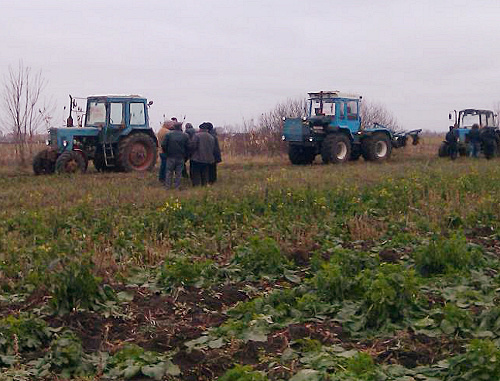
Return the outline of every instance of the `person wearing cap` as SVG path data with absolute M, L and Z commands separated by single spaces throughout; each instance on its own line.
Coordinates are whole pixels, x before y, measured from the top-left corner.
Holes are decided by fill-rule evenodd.
M 214 163 L 213 163 L 209 165 L 208 176 L 208 183 L 211 184 L 215 183 L 217 180 L 217 164 L 221 162 L 222 161 L 221 157 L 221 153 L 218 139 L 216 131 L 212 124 L 213 123 L 209 123 L 208 130 L 209 134 L 213 136 L 215 140 L 214 159 L 215 159 Z
M 167 134 L 172 131 L 174 123 L 173 121 L 165 121 L 162 125 L 160 129 L 157 134 L 157 138 L 158 144 L 161 147 L 164 139 Z M 158 178 L 161 183 L 164 183 L 166 175 L 166 157 L 164 153 L 160 151 L 160 166 Z
M 214 150 L 215 152 L 215 138 L 207 131 L 212 123 L 204 122 L 199 126 L 199 130 L 193 137 L 190 142 L 190 146 L 191 158 L 190 162 L 192 186 L 206 185 L 208 181 L 209 165 L 215 163 Z
M 182 123 L 176 122 L 173 126 L 173 131 L 165 135 L 162 144 L 162 150 L 166 157 L 166 170 L 165 185 L 167 189 L 170 189 L 172 185 L 172 177 L 175 176 L 174 186 L 176 189 L 180 189 L 182 173 L 189 150 L 189 137 L 186 133 L 182 132 Z

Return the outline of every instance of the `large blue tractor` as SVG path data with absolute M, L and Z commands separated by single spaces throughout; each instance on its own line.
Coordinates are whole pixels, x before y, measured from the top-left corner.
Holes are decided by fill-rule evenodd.
M 42 151 L 35 156 L 33 163 L 34 174 L 86 172 L 89 160 L 93 161 L 95 168 L 100 171 L 112 170 L 125 171 L 147 171 L 153 168 L 157 159 L 157 140 L 153 131 L 149 126 L 148 107 L 153 103 L 140 96 L 94 96 L 88 97 L 85 111 L 78 107 L 76 100 L 70 96 L 70 113 L 67 123 L 67 127 L 49 129 L 48 148 Z M 83 115 L 78 115 L 78 121 L 74 127 L 72 113 L 79 112 Z
M 374 161 L 381 161 L 389 158 L 393 148 L 405 147 L 409 136 L 413 139 L 413 144 L 417 144 L 421 130 L 415 130 L 408 132 L 396 132 L 378 123 L 366 128 L 362 128 L 360 110 L 362 97 L 342 94 L 336 91 L 309 92 L 307 116 L 302 118 L 285 118 L 283 128 L 283 140 L 289 142 L 289 159 L 294 164 L 311 164 L 315 159 L 316 155 L 320 154 L 324 163 L 341 163 L 351 160 L 357 160 L 361 155 L 365 160 Z

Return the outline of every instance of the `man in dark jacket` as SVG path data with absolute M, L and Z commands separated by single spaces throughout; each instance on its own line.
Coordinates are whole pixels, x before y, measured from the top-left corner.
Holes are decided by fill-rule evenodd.
M 458 152 L 458 129 L 453 126 L 450 126 L 449 130 L 450 131 L 446 134 L 445 139 L 448 144 L 449 152 L 451 160 L 455 160 L 457 158 Z
M 215 150 L 215 138 L 209 134 L 208 130 L 210 123 L 206 122 L 199 125 L 199 130 L 190 141 L 190 145 L 191 159 L 190 164 L 191 174 L 191 178 L 193 186 L 206 185 L 208 180 L 208 171 L 209 165 L 215 162 L 214 152 Z
M 165 135 L 161 146 L 166 158 L 166 174 L 165 185 L 167 189 L 171 188 L 173 175 L 175 174 L 175 181 L 174 185 L 176 189 L 180 188 L 182 172 L 184 167 L 185 159 L 187 158 L 189 150 L 189 136 L 182 132 L 182 123 L 176 122 L 178 123 L 174 123 L 174 130 L 170 133 Z
M 496 155 L 497 148 L 499 143 L 499 137 L 494 128 L 490 127 L 483 127 L 480 132 L 480 136 L 485 156 L 488 160 L 492 158 Z
M 467 136 L 468 137 L 469 145 L 469 154 L 471 157 L 478 158 L 481 145 L 481 140 L 479 126 L 478 124 L 474 124 L 469 132 Z
M 208 131 L 210 135 L 214 137 L 215 140 L 215 144 L 214 155 L 215 162 L 209 165 L 208 172 L 208 183 L 211 184 L 215 183 L 217 180 L 217 164 L 221 162 L 222 161 L 221 157 L 221 153 L 216 131 L 213 126 L 212 123 L 208 123 Z

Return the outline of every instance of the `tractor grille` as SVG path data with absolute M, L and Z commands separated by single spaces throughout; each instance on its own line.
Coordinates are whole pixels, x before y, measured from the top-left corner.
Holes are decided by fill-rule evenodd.
M 57 130 L 55 129 L 50 129 L 50 136 L 49 134 L 50 144 L 52 146 L 57 146 Z
M 283 135 L 286 141 L 291 141 L 302 142 L 307 135 L 309 135 L 309 129 L 304 125 L 302 120 L 298 118 L 294 119 L 289 119 L 285 120 L 283 128 Z

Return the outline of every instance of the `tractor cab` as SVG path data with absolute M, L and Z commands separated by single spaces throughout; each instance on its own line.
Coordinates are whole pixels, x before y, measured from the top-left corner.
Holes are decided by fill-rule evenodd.
M 492 110 L 470 109 L 465 109 L 457 112 L 456 110 L 449 114 L 449 119 L 454 121 L 454 126 L 458 128 L 459 142 L 465 144 L 469 132 L 473 125 L 476 124 L 481 128 L 493 127 L 492 128 L 497 126 L 496 114 Z
M 360 117 L 359 113 L 361 96 L 347 94 L 343 94 L 337 91 L 309 92 L 307 115 L 313 127 L 316 126 L 315 130 L 321 134 L 320 126 L 325 130 L 333 128 L 348 128 L 352 133 L 356 133 L 360 128 Z

